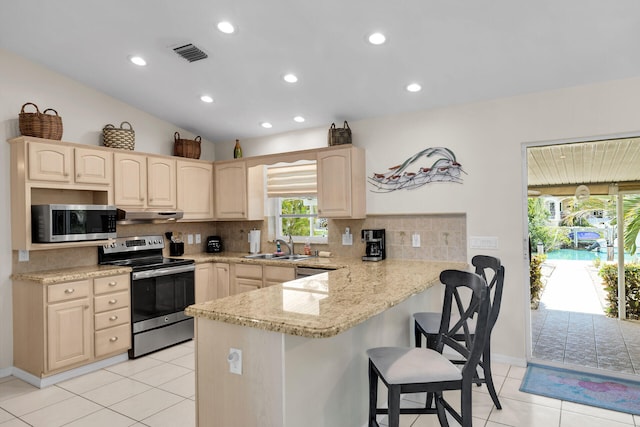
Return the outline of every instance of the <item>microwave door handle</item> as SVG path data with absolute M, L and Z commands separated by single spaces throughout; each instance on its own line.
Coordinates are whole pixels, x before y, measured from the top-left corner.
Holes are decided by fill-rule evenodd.
M 136 272 L 132 273 L 132 280 L 136 280 L 155 277 L 163 276 L 181 273 L 195 271 L 195 265 L 191 264 L 191 265 L 180 266 L 167 268 L 163 268 L 151 270 Z

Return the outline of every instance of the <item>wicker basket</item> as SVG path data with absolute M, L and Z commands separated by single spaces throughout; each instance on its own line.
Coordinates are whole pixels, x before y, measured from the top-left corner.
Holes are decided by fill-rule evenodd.
M 114 148 L 129 150 L 134 150 L 135 144 L 135 133 L 130 123 L 125 121 L 121 123 L 120 128 L 116 128 L 113 124 L 107 124 L 103 129 L 103 138 L 104 146 Z M 128 125 L 129 129 L 123 128 L 124 124 Z
M 41 113 L 38 108 L 34 103 L 28 102 L 22 106 L 19 116 L 19 128 L 22 135 L 55 140 L 61 140 L 63 131 L 62 119 L 58 114 L 56 110 L 48 108 Z M 28 113 L 24 111 L 27 105 L 31 105 L 36 108 L 36 113 Z M 56 115 L 46 113 L 50 111 Z
M 344 124 L 342 128 L 337 128 L 334 123 L 332 123 L 328 133 L 328 145 L 330 146 L 346 144 L 352 144 L 352 137 L 351 130 L 346 120 Z
M 184 139 L 180 139 L 180 136 L 178 132 L 175 132 L 174 137 L 174 155 L 177 156 L 198 159 L 200 158 L 201 150 L 201 137 L 197 136 L 194 140 Z

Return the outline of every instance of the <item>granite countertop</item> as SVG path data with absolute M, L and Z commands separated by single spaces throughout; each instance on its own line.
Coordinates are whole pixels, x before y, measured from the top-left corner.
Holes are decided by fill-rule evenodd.
M 88 266 L 42 271 L 12 274 L 11 279 L 15 281 L 30 281 L 39 283 L 43 285 L 47 285 L 61 283 L 70 281 L 109 276 L 121 274 L 129 274 L 132 268 L 128 267 L 105 265 L 96 265 L 94 266 Z
M 196 264 L 217 262 L 226 263 L 258 264 L 263 265 L 288 266 L 300 266 L 336 269 L 345 267 L 350 264 L 345 263 L 345 258 L 327 257 L 312 257 L 293 261 L 289 260 L 260 259 L 246 258 L 249 253 L 238 252 L 222 252 L 218 253 L 203 253 L 191 254 L 180 256 L 173 256 L 170 258 L 189 259 L 193 259 Z
M 331 258 L 316 258 L 309 260 L 292 262 L 296 265 L 307 265 L 315 261 L 318 265 L 335 266 L 337 270 L 223 298 L 189 306 L 185 312 L 189 315 L 239 325 L 310 338 L 327 338 L 338 334 L 390 308 L 438 283 L 440 272 L 446 269 L 467 269 L 467 264 L 458 262 L 413 261 L 407 260 L 386 260 L 378 262 L 364 262 L 359 259 Z M 224 262 L 225 257 L 221 255 L 212 261 Z M 271 261 L 277 265 L 291 265 L 282 261 Z M 269 262 L 261 259 L 262 264 Z

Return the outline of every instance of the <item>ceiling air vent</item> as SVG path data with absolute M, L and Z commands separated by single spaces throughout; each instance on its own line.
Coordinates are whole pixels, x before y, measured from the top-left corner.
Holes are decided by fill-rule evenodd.
M 185 59 L 190 62 L 194 62 L 200 60 L 205 59 L 209 56 L 207 54 L 193 44 L 188 44 L 172 49 L 179 55 Z

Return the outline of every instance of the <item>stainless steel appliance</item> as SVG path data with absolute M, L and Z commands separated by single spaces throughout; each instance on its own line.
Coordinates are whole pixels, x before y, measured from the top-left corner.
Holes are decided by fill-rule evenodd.
M 174 221 L 183 218 L 184 212 L 180 210 L 141 209 L 117 209 L 118 221 L 123 224 L 148 223 L 164 223 Z
M 363 261 L 378 261 L 386 259 L 385 240 L 385 229 L 363 229 L 361 233 L 362 242 L 365 242 L 365 256 L 361 257 Z
M 110 205 L 49 204 L 44 205 L 31 205 L 32 231 L 32 242 L 37 243 L 47 243 L 109 239 L 116 237 L 116 206 Z
M 318 274 L 334 271 L 334 269 L 323 268 L 315 267 L 306 267 L 296 266 L 296 278 L 307 277 L 312 276 Z
M 194 319 L 184 314 L 184 309 L 195 302 L 195 261 L 187 259 L 163 258 L 164 240 L 162 236 L 118 237 L 114 242 L 98 248 L 99 264 L 123 265 L 131 267 L 132 348 L 129 352 L 129 357 L 134 358 L 194 338 Z

